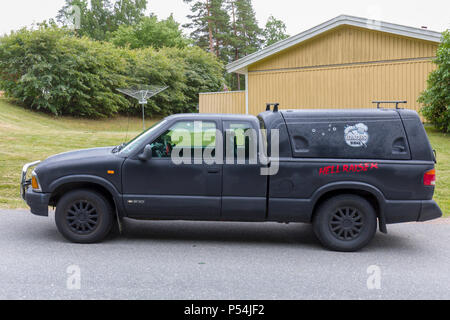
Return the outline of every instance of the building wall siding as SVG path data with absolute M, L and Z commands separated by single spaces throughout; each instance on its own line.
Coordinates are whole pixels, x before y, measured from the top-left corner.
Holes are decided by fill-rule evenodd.
M 258 71 L 284 69 L 312 66 L 324 66 L 355 63 L 397 60 L 414 58 L 435 57 L 438 44 L 436 43 L 389 34 L 382 32 L 347 26 L 342 26 L 286 50 L 278 54 L 256 63 L 249 67 L 249 71 Z
M 372 100 L 408 100 L 408 108 L 418 111 L 421 106 L 417 102 L 417 98 L 426 87 L 427 76 L 435 67 L 431 60 L 416 60 L 403 62 L 387 63 L 381 63 L 293 70 L 288 71 L 255 72 L 249 74 L 249 112 L 255 115 L 263 111 L 267 102 L 280 102 L 280 109 L 323 109 L 334 108 L 338 109 L 349 108 L 373 108 Z
M 231 91 L 233 92 L 209 93 L 201 93 L 199 97 L 199 113 L 208 113 L 231 114 L 245 114 L 245 91 Z
M 252 65 L 248 69 L 249 113 L 255 115 L 263 111 L 267 102 L 279 102 L 282 109 L 349 108 L 373 108 L 372 100 L 408 100 L 407 108 L 419 111 L 421 107 L 417 100 L 421 92 L 426 89 L 426 82 L 429 74 L 435 67 L 432 61 L 440 44 L 377 31 L 347 26 L 343 26 L 332 30 Z M 207 96 L 200 95 L 200 108 L 201 112 L 245 113 L 245 93 L 230 93 Z

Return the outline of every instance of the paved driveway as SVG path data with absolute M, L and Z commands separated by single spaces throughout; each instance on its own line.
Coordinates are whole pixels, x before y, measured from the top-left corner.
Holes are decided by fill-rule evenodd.
M 52 218 L 35 217 L 24 210 L 1 210 L 0 215 L 0 299 L 59 299 L 63 298 L 138 299 L 373 299 L 385 298 L 414 299 L 450 299 L 450 220 L 442 220 L 426 224 L 407 224 L 390 226 L 388 235 L 378 234 L 372 244 L 362 252 L 348 254 L 325 251 L 316 241 L 310 226 L 294 224 L 289 225 L 275 224 L 163 222 L 146 222 L 126 221 L 126 234 L 95 245 L 80 245 L 68 243 L 58 234 Z

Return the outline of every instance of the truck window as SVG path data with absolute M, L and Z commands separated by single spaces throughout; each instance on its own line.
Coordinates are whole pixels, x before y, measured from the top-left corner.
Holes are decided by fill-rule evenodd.
M 291 139 L 291 143 L 294 157 L 305 158 L 341 158 L 364 159 L 409 160 L 410 156 L 409 146 L 406 137 L 401 120 L 397 118 L 375 119 L 351 119 L 343 121 L 340 119 L 333 119 L 319 120 L 303 119 L 297 122 L 289 121 L 287 124 Z
M 200 121 L 180 121 L 174 125 L 151 144 L 153 151 L 153 158 L 171 158 L 173 149 L 177 147 L 185 149 L 190 147 L 192 156 L 196 155 L 196 150 L 201 152 L 202 155 L 206 148 L 215 148 L 216 140 L 216 125 L 214 122 Z
M 150 136 L 156 131 L 167 123 L 167 121 L 166 120 L 162 120 L 154 125 L 126 144 L 120 152 L 121 154 L 128 155 L 138 148 L 140 145 L 146 141 L 148 141 Z
M 227 159 L 230 160 L 242 159 L 249 160 L 252 155 L 252 159 L 256 159 L 257 149 L 257 133 L 255 129 L 251 123 L 243 121 L 242 122 L 238 121 L 234 122 L 230 121 L 225 121 L 224 125 L 226 132 L 226 138 L 227 140 L 225 154 Z
M 262 144 L 263 150 L 259 150 L 266 156 L 268 155 L 268 142 L 267 129 L 264 121 L 262 118 L 258 118 L 260 125 L 260 129 L 262 137 Z

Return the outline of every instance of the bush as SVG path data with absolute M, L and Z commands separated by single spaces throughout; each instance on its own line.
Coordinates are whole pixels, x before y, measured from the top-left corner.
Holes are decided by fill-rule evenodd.
M 182 49 L 165 49 L 160 52 L 172 59 L 184 62 L 185 85 L 183 89 L 183 92 L 186 97 L 186 106 L 189 111 L 194 111 L 198 109 L 199 93 L 206 92 L 215 92 L 220 91 L 223 89 L 225 82 L 223 75 L 224 74 L 223 65 L 213 54 L 206 52 L 199 47 L 195 46 Z
M 0 39 L 0 86 L 5 91 L 6 95 L 15 99 L 24 107 L 46 111 L 58 115 L 68 115 L 84 117 L 106 117 L 119 113 L 139 113 L 141 109 L 133 99 L 126 98 L 115 89 L 125 88 L 140 84 L 168 85 L 169 89 L 150 100 L 146 110 L 149 115 L 157 114 L 166 115 L 174 113 L 195 111 L 198 101 L 198 93 L 204 91 L 215 91 L 221 88 L 224 82 L 222 74 L 223 66 L 210 54 L 193 47 L 181 48 L 165 48 L 158 50 L 152 48 L 138 49 L 117 48 L 113 44 L 74 37 L 69 31 L 55 27 L 42 26 L 37 30 L 21 30 Z
M 428 81 L 428 87 L 426 91 L 424 91 L 418 101 L 424 104 L 424 108 L 422 109 L 422 113 L 427 120 L 434 124 L 436 128 L 444 132 L 450 132 L 450 33 L 448 30 L 443 33 L 442 41 L 437 53 L 437 57 L 434 62 L 437 64 L 437 69 L 430 74 Z
M 7 95 L 20 101 L 22 105 L 34 109 L 50 112 L 56 115 L 67 115 L 87 117 L 103 117 L 113 115 L 128 104 L 127 100 L 114 89 L 127 85 L 126 71 L 126 62 L 119 50 L 112 45 L 93 41 L 86 38 L 74 38 L 67 31 L 53 27 L 42 27 L 38 30 L 30 31 L 24 29 L 5 37 L 0 40 L 0 82 Z

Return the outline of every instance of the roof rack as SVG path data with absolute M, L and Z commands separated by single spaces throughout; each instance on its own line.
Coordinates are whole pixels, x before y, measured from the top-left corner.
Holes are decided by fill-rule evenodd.
M 377 108 L 380 109 L 381 109 L 381 104 L 394 104 L 396 105 L 396 109 L 400 109 L 399 106 L 399 104 L 407 104 L 407 101 L 374 101 L 371 103 L 376 104 L 377 104 Z
M 278 112 L 279 110 L 279 105 L 281 104 L 277 103 L 267 103 L 266 106 L 266 111 L 271 111 L 271 106 L 274 106 L 274 108 L 273 112 Z

